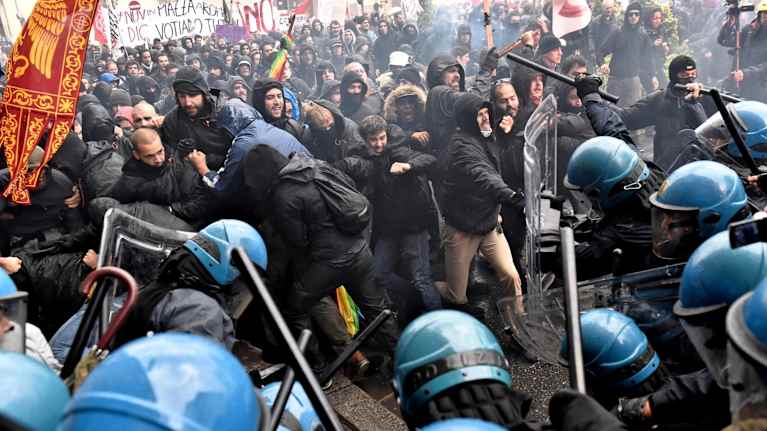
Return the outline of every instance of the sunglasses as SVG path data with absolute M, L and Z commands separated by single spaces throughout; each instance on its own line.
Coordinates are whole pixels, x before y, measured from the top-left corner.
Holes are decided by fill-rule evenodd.
M 633 12 L 628 12 L 627 15 L 630 16 L 639 16 L 640 14 L 639 12 L 631 11 Z

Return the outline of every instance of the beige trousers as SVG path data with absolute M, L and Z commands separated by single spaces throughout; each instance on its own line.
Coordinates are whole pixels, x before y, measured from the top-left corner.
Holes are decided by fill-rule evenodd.
M 494 230 L 484 235 L 475 235 L 460 231 L 449 225 L 444 225 L 443 240 L 445 247 L 446 284 L 437 285 L 440 294 L 446 301 L 456 304 L 464 304 L 469 301 L 466 294 L 471 263 L 478 250 L 487 259 L 494 269 L 502 287 L 511 295 L 515 294 L 514 277 L 517 271 L 514 265 L 510 248 L 504 235 Z

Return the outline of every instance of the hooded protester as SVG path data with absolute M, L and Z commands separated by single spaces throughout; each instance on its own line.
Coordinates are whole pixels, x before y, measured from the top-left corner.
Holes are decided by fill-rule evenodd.
M 246 102 L 250 100 L 251 88 L 244 79 L 238 76 L 232 76 L 228 82 L 229 87 L 229 91 L 232 97 L 236 97 Z
M 454 108 L 459 130 L 452 136 L 448 153 L 448 175 L 443 178 L 443 212 L 446 223 L 446 249 L 445 253 L 446 287 L 440 290 L 443 301 L 454 307 L 472 312 L 476 311 L 467 307 L 468 301 L 466 294 L 471 262 L 480 249 L 496 271 L 500 284 L 509 295 L 522 295 L 521 282 L 508 244 L 500 228 L 500 204 L 513 204 L 516 200 L 516 193 L 502 180 L 501 171 L 500 149 L 494 133 L 493 105 L 476 95 L 465 93 L 459 96 Z
M 427 129 L 429 133 L 432 151 L 441 160 L 445 157 L 449 141 L 456 129 L 457 121 L 455 114 L 455 106 L 459 93 L 465 91 L 465 77 L 463 67 L 456 62 L 454 58 L 448 55 L 438 55 L 430 62 L 426 76 L 428 91 L 426 107 L 426 119 Z
M 344 52 L 343 47 L 343 41 L 336 39 L 329 41 L 329 48 L 330 54 L 328 60 L 333 66 L 334 71 L 337 73 L 342 70 L 346 63 L 347 56 Z
M 471 28 L 466 24 L 462 24 L 458 26 L 454 46 L 459 46 L 464 47 L 468 52 L 472 51 L 472 35 Z
M 294 69 L 294 73 L 305 82 L 310 88 L 316 88 L 317 83 L 318 81 L 315 69 L 318 63 L 317 53 L 313 47 L 309 46 L 305 46 L 300 49 L 300 62 Z
M 341 94 L 340 90 L 341 82 L 333 79 L 322 82 L 321 92 L 319 98 L 333 103 L 336 107 L 340 107 L 341 99 Z
M 215 102 L 201 73 L 186 66 L 178 71 L 173 85 L 177 106 L 171 112 L 166 115 L 161 128 L 161 134 L 163 143 L 173 149 L 177 148 L 182 140 L 190 140 L 193 148 L 205 154 L 207 166 L 211 169 L 216 170 L 222 167 L 233 136 L 228 134 L 226 130 L 217 126 L 215 120 Z
M 285 95 L 282 83 L 272 79 L 267 78 L 255 81 L 251 103 L 262 116 L 266 122 L 291 134 L 301 143 L 307 142 L 312 138 L 307 134 L 309 133 L 308 126 L 300 123 L 289 116 L 286 111 Z
M 344 116 L 338 107 L 329 101 L 320 99 L 306 104 L 305 111 L 306 121 L 310 128 L 312 139 L 306 147 L 319 159 L 331 163 L 351 155 L 355 154 L 364 148 L 364 144 L 359 134 L 357 124 Z
M 212 86 L 213 82 L 221 80 L 225 81 L 229 78 L 225 71 L 225 67 L 223 63 L 219 58 L 215 56 L 211 56 L 207 62 L 208 68 L 206 80 L 209 86 Z
M 418 51 L 420 47 L 419 33 L 417 25 L 414 23 L 406 23 L 399 35 L 397 45 L 400 46 L 404 44 L 410 45 L 414 50 Z
M 657 79 L 654 75 L 655 69 L 652 43 L 646 33 L 641 26 L 642 5 L 635 1 L 627 7 L 622 28 L 612 33 L 597 51 L 597 64 L 604 64 L 604 57 L 612 53 L 609 67 L 602 65 L 602 72 L 609 72 L 608 86 L 607 91 L 619 97 L 619 106 L 628 106 L 641 99 L 642 87 L 648 92 L 654 91 L 653 82 L 657 85 Z
M 343 53 L 348 57 L 354 56 L 355 52 L 356 35 L 353 30 L 349 29 L 344 30 L 342 35 L 341 40 L 343 44 Z
M 152 78 L 148 76 L 144 76 L 136 78 L 136 86 L 138 90 L 140 95 L 144 98 L 144 100 L 153 105 L 159 101 L 161 96 L 161 91 L 159 86 L 156 81 Z
M 412 145 L 415 145 L 419 150 L 424 151 L 429 148 L 429 136 L 426 130 L 426 94 L 421 88 L 414 85 L 401 85 L 392 91 L 386 99 L 384 107 L 384 117 L 389 124 L 396 125 L 401 128 Z
M 325 162 L 298 154 L 289 159 L 267 145 L 258 145 L 248 155 L 244 162 L 245 180 L 250 201 L 264 202 L 269 211 L 267 219 L 298 255 L 304 256 L 302 268 L 298 269 L 296 280 L 290 288 L 289 297 L 282 312 L 295 333 L 310 327 L 309 313 L 319 300 L 332 293 L 342 283 L 354 298 L 362 313 L 367 316 L 378 316 L 387 306 L 385 294 L 376 288 L 373 275 L 374 263 L 364 229 L 356 234 L 348 233 L 337 228 L 335 219 L 314 180 L 316 171 L 329 172 L 334 176 L 347 177 Z M 374 335 L 386 352 L 392 352 L 396 344 L 398 333 L 395 319 L 389 318 Z M 323 364 L 314 363 L 314 368 L 320 368 Z M 347 182 L 353 185 L 353 180 L 346 178 Z
M 230 195 L 242 190 L 243 173 L 240 167 L 244 158 L 251 149 L 259 145 L 266 145 L 274 148 L 286 157 L 295 153 L 311 156 L 309 151 L 289 133 L 266 122 L 256 109 L 237 98 L 233 98 L 225 103 L 217 117 L 218 124 L 229 134 L 234 137 L 226 157 L 224 166 L 218 171 L 213 171 L 206 166 L 203 158 L 202 163 L 193 163 L 207 186 L 219 193 Z
M 515 122 L 524 124 L 533 112 L 539 105 L 542 101 L 544 97 L 545 81 L 545 75 L 527 68 L 517 68 L 513 76 L 512 83 L 517 93 L 519 100 L 519 113 Z
M 397 35 L 391 31 L 389 23 L 385 20 L 381 20 L 378 24 L 378 36 L 373 46 L 373 54 L 375 61 L 375 68 L 380 74 L 388 69 L 388 62 L 390 54 L 395 51 L 398 47 Z
M 322 60 L 318 61 L 314 69 L 315 77 L 315 81 L 314 94 L 315 98 L 319 97 L 323 87 L 322 83 L 327 80 L 336 80 L 336 70 L 332 63 Z
M 353 72 L 346 72 L 343 77 L 340 88 L 341 92 L 341 110 L 344 115 L 359 124 L 361 120 L 370 115 L 380 114 L 380 105 L 367 96 L 368 86 L 365 80 L 357 74 Z

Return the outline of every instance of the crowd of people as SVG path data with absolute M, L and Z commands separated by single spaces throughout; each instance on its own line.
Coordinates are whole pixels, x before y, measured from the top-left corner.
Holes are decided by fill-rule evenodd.
M 226 356 L 239 339 L 256 345 L 270 364 L 289 360 L 257 300 L 246 309 L 234 300 L 246 285 L 230 254 L 241 246 L 259 271 L 294 334 L 312 329 L 306 355 L 317 377 L 352 343 L 354 333 L 339 310 L 338 287 L 344 286 L 366 324 L 389 308 L 397 312 L 375 332 L 372 345 L 354 352 L 344 370 L 353 379 L 376 373 L 392 376 L 403 419 L 414 429 L 455 417 L 475 418 L 513 429 L 742 429 L 767 429 L 767 329 L 760 318 L 765 311 L 767 245 L 731 246 L 727 226 L 750 218 L 764 198 L 767 177 L 747 170 L 749 160 L 767 156 L 767 0 L 749 9 L 696 0 L 661 5 L 603 0 L 592 2 L 593 19 L 587 27 L 559 38 L 553 35 L 551 1 L 538 10 L 527 1 L 496 2 L 490 15 L 497 47 L 485 44 L 482 7 L 430 9 L 421 29 L 398 8 L 374 10 L 344 22 L 313 19 L 290 34 L 254 34 L 245 41 L 198 35 L 111 50 L 90 45 L 73 127 L 24 206 L 0 199 L 0 300 L 29 294 L 26 352 L 58 373 L 68 354 L 86 298 L 79 285 L 98 265 L 106 212 L 117 209 L 160 228 L 195 234 L 161 260 L 110 347 L 118 352 L 89 378 L 67 407 L 63 430 L 97 425 L 87 412 L 98 391 L 147 397 L 127 382 L 109 383 L 108 372 L 140 373 L 127 357 L 204 367 L 208 355 L 234 391 L 247 377 Z M 556 100 L 558 196 L 551 196 L 552 206 L 569 209 L 578 219 L 576 252 L 578 279 L 627 274 L 687 261 L 673 309 L 650 303 L 630 310 L 595 309 L 582 314 L 583 350 L 590 396 L 564 390 L 551 399 L 549 426 L 525 420 L 531 398 L 513 389 L 507 357 L 485 323 L 495 311 L 471 300 L 476 262 L 486 261 L 495 272 L 497 296 L 519 297 L 528 292 L 530 231 L 527 225 L 525 126 L 547 97 Z M 185 420 L 212 429 L 262 426 L 258 400 L 230 401 L 219 417 L 238 415 L 238 422 L 216 422 L 190 414 Z M 576 80 L 574 86 L 505 58 L 504 46 L 514 43 L 512 52 Z M 744 99 L 719 112 L 701 83 L 721 88 Z M 45 429 L 59 419 L 31 415 L 27 427 Z M 172 335 L 145 337 L 165 332 L 185 332 L 215 340 L 216 345 Z M 12 319 L 3 319 L 0 346 L 10 347 Z M 44 162 L 40 146 L 29 157 L 30 170 Z M 182 391 L 168 374 L 155 381 Z M 0 186 L 9 183 L 8 169 L 0 171 Z M 605 101 L 604 91 L 620 97 L 616 104 Z M 741 136 L 730 135 L 729 116 Z M 102 420 L 120 421 L 113 411 Z

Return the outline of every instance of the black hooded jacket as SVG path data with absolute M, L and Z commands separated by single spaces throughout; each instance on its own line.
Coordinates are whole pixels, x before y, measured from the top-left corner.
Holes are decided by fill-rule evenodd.
M 304 144 L 316 158 L 332 163 L 345 157 L 356 154 L 364 150 L 364 142 L 359 134 L 357 124 L 344 116 L 336 105 L 326 100 L 318 100 L 313 102 L 329 110 L 334 118 L 334 128 L 328 133 L 312 129 L 311 131 L 312 137 L 310 141 Z
M 373 229 L 376 235 L 391 236 L 419 232 L 429 228 L 432 221 L 434 208 L 427 176 L 436 163 L 434 156 L 412 150 L 406 143 L 406 137 L 401 129 L 394 124 L 387 127 L 387 143 L 382 154 L 376 154 L 369 149 L 365 155 L 346 158 L 334 164 L 354 179 L 373 205 Z M 390 173 L 391 165 L 396 162 L 411 164 L 411 170 L 402 175 L 394 175 Z
M 381 113 L 382 107 L 378 98 L 366 96 L 368 90 L 368 86 L 364 79 L 352 72 L 346 72 L 343 77 L 340 88 L 341 94 L 341 103 L 340 107 L 343 114 L 348 118 L 359 124 L 364 118 L 370 115 L 376 115 Z M 348 89 L 354 83 L 359 83 L 362 87 L 361 93 L 357 95 L 348 94 Z
M 460 93 L 443 84 L 441 80 L 442 73 L 451 66 L 457 66 L 461 75 L 460 92 L 465 91 L 465 82 L 464 71 L 461 65 L 456 62 L 454 58 L 447 55 L 439 55 L 432 60 L 428 67 L 426 79 L 429 90 L 427 97 L 426 112 L 426 119 L 427 129 L 430 135 L 430 143 L 433 150 L 439 157 L 445 151 L 452 136 L 456 129 L 457 123 L 455 112 L 455 106 Z
M 640 23 L 636 25 L 630 25 L 626 14 L 623 27 L 619 30 L 614 31 L 605 41 L 598 51 L 597 58 L 598 64 L 602 64 L 605 56 L 611 53 L 610 70 L 610 76 L 621 79 L 640 77 L 643 85 L 650 92 L 652 88 L 650 82 L 656 69 L 653 63 L 653 45 Z M 641 4 L 632 2 L 626 10 L 637 9 L 641 11 Z
M 351 262 L 367 245 L 364 234 L 350 235 L 343 233 L 338 230 L 321 194 L 313 180 L 314 166 L 325 162 L 297 154 L 288 159 L 272 148 L 264 145 L 259 145 L 250 151 L 245 161 L 245 171 L 252 174 L 245 176 L 245 182 L 252 201 L 267 202 L 266 207 L 270 210 L 269 218 L 277 230 L 290 246 L 300 254 L 316 262 L 324 263 L 331 266 L 342 266 Z
M 478 111 L 485 106 L 492 111 L 490 103 L 473 94 L 462 94 L 455 105 L 456 116 L 460 130 L 453 136 L 448 149 L 448 172 L 443 181 L 443 195 L 441 200 L 446 222 L 458 230 L 472 234 L 485 235 L 497 226 L 501 203 L 512 203 L 515 193 L 501 178 L 501 167 L 500 148 L 494 137 L 482 138 L 476 118 Z M 495 124 L 492 118 L 491 113 L 491 124 Z
M 266 122 L 287 132 L 294 136 L 300 142 L 305 145 L 311 138 L 308 128 L 304 125 L 287 116 L 285 104 L 283 102 L 282 116 L 279 118 L 275 118 L 265 109 L 265 98 L 268 91 L 275 88 L 283 90 L 283 86 L 281 82 L 269 78 L 265 78 L 260 80 L 255 81 L 254 84 L 251 103 L 255 108 L 263 117 Z
M 204 112 L 194 118 L 189 117 L 185 110 L 181 109 L 177 106 L 166 115 L 160 133 L 164 144 L 173 149 L 177 148 L 179 141 L 183 139 L 192 139 L 195 148 L 205 153 L 208 167 L 212 170 L 216 170 L 222 167 L 228 150 L 231 145 L 232 138 L 226 131 L 215 124 L 215 113 L 211 112 L 214 106 L 213 100 L 210 94 L 208 86 L 201 74 L 186 66 L 178 71 L 174 83 L 174 88 L 182 82 L 192 85 L 202 92 L 205 100 Z

